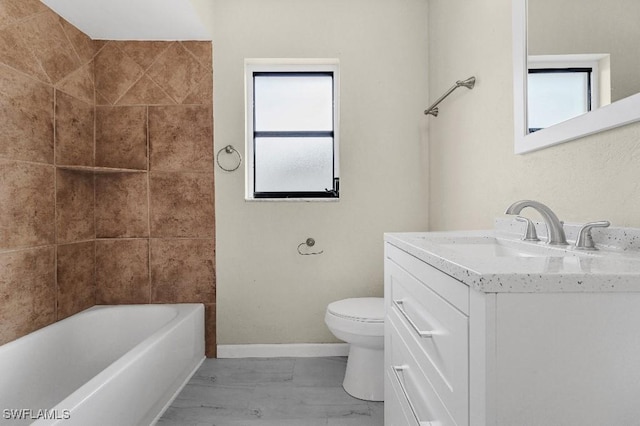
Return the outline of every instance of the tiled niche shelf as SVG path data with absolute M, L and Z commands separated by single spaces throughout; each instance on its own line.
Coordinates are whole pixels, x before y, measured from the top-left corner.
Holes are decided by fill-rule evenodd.
M 98 173 L 102 174 L 117 173 L 146 173 L 148 170 L 138 169 L 117 168 L 109 167 L 87 166 L 63 165 L 59 165 L 55 167 L 59 168 L 58 169 L 90 173 Z

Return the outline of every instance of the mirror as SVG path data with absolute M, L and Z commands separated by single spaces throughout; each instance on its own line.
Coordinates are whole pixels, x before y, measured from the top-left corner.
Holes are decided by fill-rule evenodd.
M 635 0 L 517 0 L 512 0 L 513 10 L 513 46 L 515 153 L 519 154 L 529 152 L 634 122 L 640 120 L 640 79 L 635 75 L 640 68 L 640 57 L 637 53 L 637 43 L 640 38 L 640 27 L 637 23 L 640 15 L 640 2 Z M 592 69 L 588 78 L 576 76 L 573 86 L 591 89 L 587 99 L 582 99 L 579 106 L 573 105 L 571 112 L 559 117 L 556 113 L 550 114 L 551 108 L 537 108 L 535 102 L 542 97 L 539 87 L 544 78 L 557 79 L 547 70 Z M 550 92 L 555 104 L 560 98 L 560 91 L 554 88 Z M 529 69 L 543 69 L 531 73 L 534 77 L 529 88 Z M 538 118 L 538 110 L 553 117 Z M 560 80 L 563 88 L 570 87 L 568 80 Z M 601 21 L 606 15 L 610 18 L 608 23 Z M 616 39 L 611 39 L 610 34 L 617 35 Z M 562 78 L 570 78 L 563 73 Z M 542 72 L 541 77 L 535 72 Z

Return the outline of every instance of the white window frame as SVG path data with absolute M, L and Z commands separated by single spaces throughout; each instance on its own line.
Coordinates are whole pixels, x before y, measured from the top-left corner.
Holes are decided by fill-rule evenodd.
M 250 201 L 339 201 L 339 196 L 327 198 L 312 197 L 296 198 L 292 197 L 286 198 L 254 198 L 254 147 L 253 108 L 254 104 L 253 77 L 255 72 L 333 72 L 333 92 L 334 105 L 333 110 L 334 152 L 334 178 L 339 179 L 339 133 L 340 126 L 339 119 L 339 95 L 340 91 L 339 64 L 338 59 L 286 59 L 253 58 L 245 60 L 245 152 L 246 156 L 245 167 L 245 200 Z

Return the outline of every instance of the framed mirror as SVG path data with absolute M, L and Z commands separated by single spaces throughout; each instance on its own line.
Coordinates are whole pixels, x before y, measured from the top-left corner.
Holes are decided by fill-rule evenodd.
M 521 154 L 537 150 L 631 123 L 640 120 L 640 57 L 637 45 L 640 40 L 640 2 L 635 0 L 512 0 L 513 14 L 513 46 L 515 153 Z M 609 22 L 602 21 L 608 15 Z M 555 113 L 558 108 L 563 113 Z

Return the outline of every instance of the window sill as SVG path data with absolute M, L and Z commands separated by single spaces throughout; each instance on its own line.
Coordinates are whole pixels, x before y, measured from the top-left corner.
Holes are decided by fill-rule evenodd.
M 260 203 L 265 202 L 336 202 L 340 201 L 340 198 L 280 198 L 249 198 L 245 197 L 245 202 L 256 202 Z

